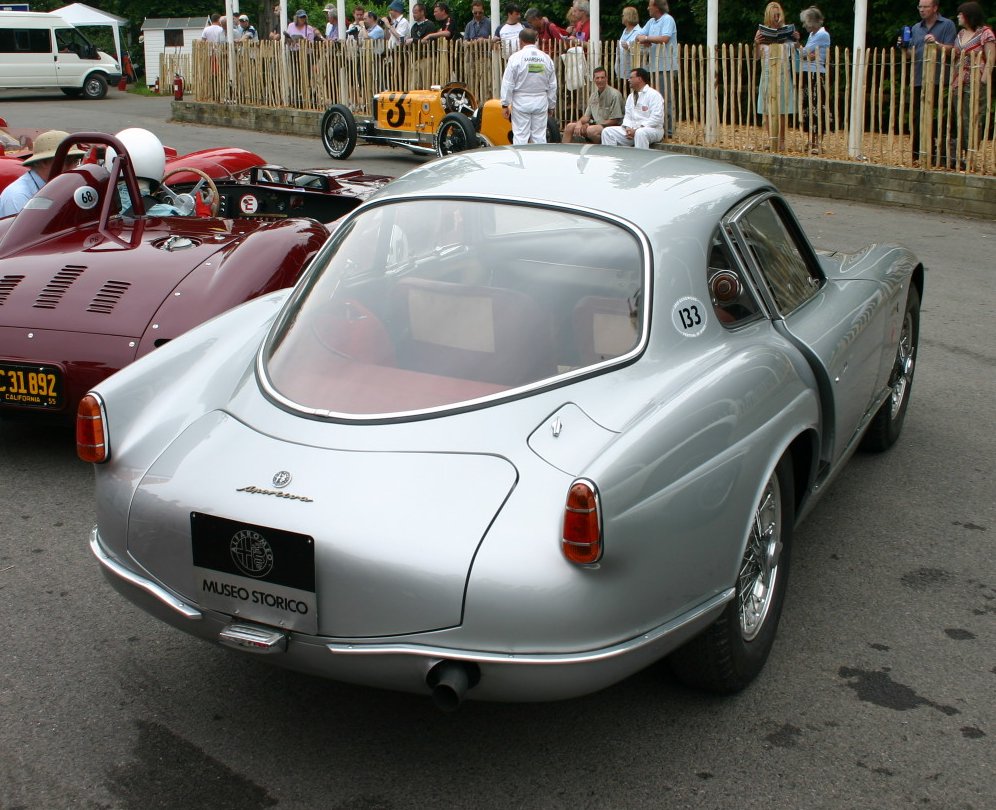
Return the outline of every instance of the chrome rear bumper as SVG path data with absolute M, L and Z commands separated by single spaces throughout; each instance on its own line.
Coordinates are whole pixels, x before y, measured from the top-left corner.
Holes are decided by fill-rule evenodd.
M 427 694 L 426 674 L 442 660 L 477 664 L 481 681 L 466 695 L 472 699 L 507 701 L 547 701 L 576 697 L 602 689 L 653 663 L 697 634 L 715 619 L 735 593 L 732 587 L 677 618 L 620 643 L 596 649 L 555 653 L 516 653 L 466 649 L 411 642 L 349 641 L 279 631 L 279 643 L 266 644 L 267 660 L 298 671 L 362 685 Z M 95 527 L 90 538 L 90 546 L 109 582 L 117 591 L 150 614 L 192 635 L 247 651 L 260 652 L 245 633 L 251 631 L 265 634 L 270 628 L 235 621 L 233 617 L 191 606 L 162 586 L 122 565 L 107 552 Z

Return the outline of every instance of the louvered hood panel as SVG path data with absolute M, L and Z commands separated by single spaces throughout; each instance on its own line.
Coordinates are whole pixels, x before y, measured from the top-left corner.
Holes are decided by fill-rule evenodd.
M 205 261 L 210 261 L 221 245 L 204 245 L 195 249 L 174 253 L 147 247 L 122 252 L 82 253 L 72 256 L 56 254 L 26 256 L 0 261 L 0 326 L 115 335 L 133 338 L 140 337 L 162 303 L 188 274 Z

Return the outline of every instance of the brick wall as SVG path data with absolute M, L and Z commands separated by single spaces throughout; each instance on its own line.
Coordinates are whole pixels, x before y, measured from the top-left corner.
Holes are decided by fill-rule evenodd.
M 285 108 L 255 107 L 231 104 L 216 104 L 187 101 L 172 101 L 172 121 L 194 123 L 243 129 L 282 134 L 307 135 L 318 137 L 322 112 Z

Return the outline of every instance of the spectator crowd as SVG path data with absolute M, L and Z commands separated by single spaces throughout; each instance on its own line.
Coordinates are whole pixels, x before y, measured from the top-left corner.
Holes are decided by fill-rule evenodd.
M 647 0 L 645 22 L 638 7 L 629 4 L 621 10 L 622 31 L 607 67 L 585 61 L 596 56 L 584 49 L 592 34 L 588 0 L 575 0 L 563 21 L 553 21 L 538 8 L 504 4 L 504 19 L 491 21 L 486 0 L 472 0 L 469 19 L 460 26 L 446 2 L 411 4 L 391 0 L 385 14 L 354 5 L 351 19 L 340 22 L 335 4 L 324 6 L 324 25 L 312 25 L 304 8 L 297 11 L 281 31 L 277 5 L 265 30 L 271 40 L 282 41 L 291 52 L 306 42 L 370 43 L 373 54 L 390 55 L 405 47 L 460 40 L 465 49 L 482 49 L 477 65 L 465 59 L 464 66 L 484 85 L 490 78 L 490 53 L 499 52 L 505 65 L 501 93 L 518 140 L 541 140 L 547 131 L 538 123 L 556 102 L 557 67 L 551 56 L 562 59 L 562 81 L 569 90 L 591 90 L 580 116 L 567 109 L 564 139 L 647 147 L 673 136 L 680 74 L 677 25 L 666 0 Z M 992 77 L 996 56 L 996 40 L 978 1 L 960 3 L 954 21 L 940 14 L 939 0 L 917 0 L 918 22 L 898 28 L 896 44 L 911 66 L 911 95 L 907 110 L 913 162 L 946 166 L 980 137 L 992 137 Z M 798 29 L 779 2 L 768 2 L 753 41 L 756 72 L 753 113 L 762 122 L 772 150 L 784 151 L 789 127 L 798 126 L 806 135 L 808 152 L 821 153 L 824 135 L 837 127 L 828 72 L 832 38 L 820 9 L 812 5 L 798 13 Z M 211 44 L 258 40 L 258 32 L 244 13 L 230 26 L 219 14 L 212 14 L 202 37 Z M 946 102 L 955 110 L 947 124 L 942 126 L 937 111 Z M 610 72 L 620 81 L 627 80 L 629 91 L 625 99 L 613 84 Z M 467 82 L 473 77 L 453 76 Z

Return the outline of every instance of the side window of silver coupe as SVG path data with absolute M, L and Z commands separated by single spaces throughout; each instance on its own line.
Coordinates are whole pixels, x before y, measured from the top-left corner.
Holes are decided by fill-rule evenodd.
M 791 229 L 774 205 L 773 199 L 769 198 L 755 206 L 740 219 L 739 226 L 742 235 L 759 268 L 779 311 L 783 314 L 788 314 L 814 296 L 820 285 L 819 278 L 811 271 Z
M 729 244 L 718 230 L 712 241 L 708 260 L 707 277 L 711 300 L 716 315 L 719 322 L 731 328 L 752 320 L 759 316 L 760 309 L 746 280 L 743 269 L 737 261 Z

